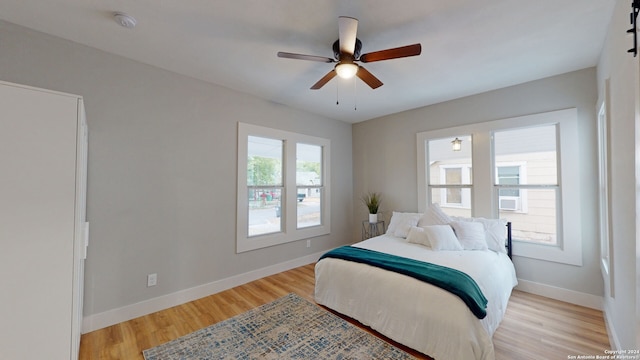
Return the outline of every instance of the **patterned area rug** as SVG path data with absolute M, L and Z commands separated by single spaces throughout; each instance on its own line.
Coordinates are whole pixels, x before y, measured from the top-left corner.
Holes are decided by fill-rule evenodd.
M 277 300 L 159 346 L 142 351 L 146 360 L 173 360 L 218 359 L 377 359 L 415 359 L 409 354 L 364 331 L 335 315 L 313 304 L 294 294 L 290 294 Z

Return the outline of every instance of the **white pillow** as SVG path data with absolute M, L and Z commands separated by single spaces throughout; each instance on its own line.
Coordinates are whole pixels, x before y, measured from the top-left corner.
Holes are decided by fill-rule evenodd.
M 485 235 L 485 230 L 483 224 L 478 222 L 458 221 L 452 221 L 450 224 L 454 231 L 460 243 L 465 250 L 487 250 L 488 247 Z
M 410 243 L 420 244 L 425 246 L 430 247 L 431 245 L 428 238 L 424 228 L 420 227 L 415 227 L 415 226 L 411 228 L 407 237 L 407 241 Z
M 420 219 L 418 223 L 419 226 L 440 225 L 445 225 L 449 224 L 453 219 L 443 212 L 437 203 L 432 203 L 428 208 Z
M 461 221 L 478 222 L 483 224 L 485 231 L 485 237 L 489 249 L 497 252 L 506 253 L 505 242 L 507 235 L 507 227 L 506 229 L 507 220 L 503 219 L 470 218 L 457 217 L 453 217 L 453 220 Z
M 396 212 L 394 211 L 387 230 L 386 234 L 404 238 L 408 236 L 409 231 L 411 227 L 416 226 L 422 214 L 418 213 L 410 213 Z
M 473 220 L 483 224 L 485 229 L 486 240 L 488 245 L 491 250 L 498 252 L 506 253 L 505 245 L 505 241 L 507 237 L 507 230 L 506 226 L 507 222 L 505 219 L 494 219 L 476 218 Z
M 432 225 L 423 227 L 432 249 L 437 251 L 444 250 L 454 250 L 458 251 L 463 250 L 463 248 L 457 238 L 452 229 L 450 225 Z

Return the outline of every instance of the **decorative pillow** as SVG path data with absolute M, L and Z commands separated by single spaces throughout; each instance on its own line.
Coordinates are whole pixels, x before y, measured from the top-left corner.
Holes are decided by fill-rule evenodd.
M 451 226 L 447 225 L 432 225 L 423 227 L 432 249 L 437 251 L 446 250 L 452 250 L 459 251 L 464 249 L 456 237 Z
M 496 219 L 474 218 L 474 220 L 483 224 L 485 229 L 486 240 L 488 245 L 491 250 L 498 252 L 506 253 L 505 244 L 505 240 L 507 236 L 507 230 L 506 226 L 507 222 L 505 219 Z
M 392 213 L 392 217 L 386 233 L 392 235 L 399 237 L 406 238 L 411 228 L 417 225 L 419 219 L 422 214 L 418 213 L 411 213 L 395 212 Z
M 478 222 L 458 221 L 452 221 L 450 224 L 454 231 L 460 243 L 465 250 L 487 250 L 488 248 L 483 224 Z
M 505 242 L 507 235 L 507 231 L 506 227 L 507 221 L 503 219 L 470 218 L 454 217 L 452 219 L 459 221 L 477 222 L 483 224 L 485 231 L 485 238 L 489 249 L 497 252 L 506 253 Z
M 437 203 L 432 203 L 421 218 L 418 223 L 419 226 L 440 225 L 445 225 L 449 224 L 453 219 L 443 212 Z
M 415 226 L 411 228 L 407 237 L 407 241 L 410 243 L 413 243 L 430 247 L 431 245 L 428 238 L 424 228 L 420 227 L 415 227 Z

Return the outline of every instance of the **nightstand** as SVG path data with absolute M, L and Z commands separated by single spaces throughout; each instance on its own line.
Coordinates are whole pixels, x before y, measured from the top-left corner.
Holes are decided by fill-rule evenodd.
M 362 222 L 362 240 L 363 240 L 377 236 L 385 234 L 385 222 L 381 220 L 374 223 L 370 223 L 367 219 Z

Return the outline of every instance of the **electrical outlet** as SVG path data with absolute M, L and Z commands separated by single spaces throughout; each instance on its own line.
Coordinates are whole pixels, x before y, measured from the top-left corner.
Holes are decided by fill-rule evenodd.
M 307 240 L 306 247 L 309 248 L 310 248 L 311 244 L 311 240 Z
M 147 279 L 147 287 L 151 287 L 157 285 L 157 273 L 152 273 L 154 274 L 148 274 Z

